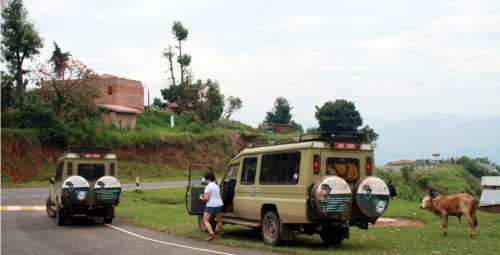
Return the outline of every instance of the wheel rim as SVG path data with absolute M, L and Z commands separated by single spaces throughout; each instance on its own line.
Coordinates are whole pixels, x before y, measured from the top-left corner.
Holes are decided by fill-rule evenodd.
M 268 220 L 266 223 L 266 228 L 265 232 L 268 239 L 273 240 L 276 238 L 276 223 L 272 220 Z

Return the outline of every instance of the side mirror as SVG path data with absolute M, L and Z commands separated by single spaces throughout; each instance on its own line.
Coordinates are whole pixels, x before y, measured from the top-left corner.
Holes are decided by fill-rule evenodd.
M 55 178 L 53 177 L 52 176 L 49 180 L 50 184 L 55 184 Z

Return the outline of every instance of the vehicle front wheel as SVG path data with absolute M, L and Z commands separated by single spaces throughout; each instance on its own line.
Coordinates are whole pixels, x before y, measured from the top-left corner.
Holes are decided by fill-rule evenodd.
M 49 217 L 54 218 L 56 218 L 56 209 L 54 207 L 56 206 L 51 202 L 50 195 L 47 199 L 46 204 L 46 211 Z
M 279 244 L 281 235 L 280 230 L 280 221 L 278 216 L 276 212 L 274 211 L 268 211 L 264 216 L 262 220 L 262 236 L 263 240 L 267 245 L 276 246 Z
M 66 215 L 65 210 L 66 209 L 57 207 L 56 214 L 56 218 L 57 224 L 58 226 L 62 226 L 65 225 L 66 221 Z

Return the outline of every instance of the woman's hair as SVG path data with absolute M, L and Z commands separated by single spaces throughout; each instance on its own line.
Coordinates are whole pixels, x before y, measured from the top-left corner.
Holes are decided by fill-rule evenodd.
M 214 181 L 215 179 L 215 178 L 214 174 L 209 172 L 210 173 L 206 173 L 204 176 L 204 178 L 210 180 L 210 181 Z

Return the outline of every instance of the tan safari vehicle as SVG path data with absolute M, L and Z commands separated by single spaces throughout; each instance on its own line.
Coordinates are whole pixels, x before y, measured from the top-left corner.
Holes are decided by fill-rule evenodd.
M 56 218 L 57 225 L 65 225 L 67 218 L 77 214 L 84 214 L 90 216 L 102 217 L 104 223 L 111 223 L 114 217 L 114 208 L 118 205 L 121 192 L 121 184 L 116 178 L 118 174 L 117 163 L 117 158 L 110 148 L 98 147 L 69 147 L 61 156 L 58 161 L 55 176 L 50 179 L 49 194 L 46 203 L 46 210 L 49 217 Z
M 366 139 L 365 134 L 343 133 L 311 133 L 302 135 L 297 139 L 250 144 L 232 159 L 220 183 L 222 197 L 224 204 L 223 223 L 247 226 L 261 231 L 263 240 L 268 245 L 278 245 L 281 240 L 292 240 L 297 234 L 319 234 L 323 242 L 329 245 L 340 244 L 345 238 L 349 238 L 349 227 L 354 226 L 368 230 L 368 223 L 375 223 L 388 207 L 389 201 L 389 191 L 387 185 L 380 179 L 373 176 L 374 148 Z M 191 165 L 186 196 L 186 208 L 190 214 L 199 215 L 198 223 L 200 230 L 205 231 L 200 219 L 206 205 L 197 198 L 204 190 L 203 171 L 194 169 L 200 165 Z

